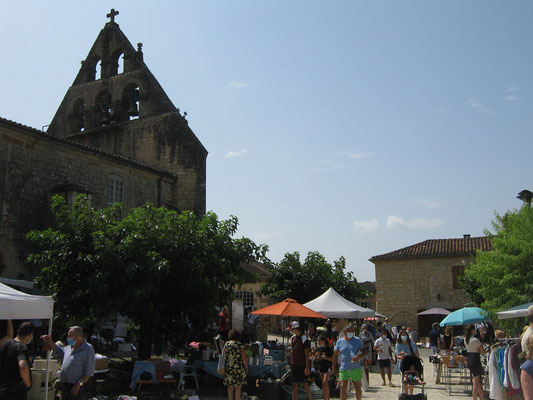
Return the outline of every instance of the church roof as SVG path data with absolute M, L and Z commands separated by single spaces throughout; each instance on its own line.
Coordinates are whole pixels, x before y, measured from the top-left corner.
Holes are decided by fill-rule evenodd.
M 407 259 L 418 258 L 444 257 L 461 256 L 474 256 L 477 250 L 485 251 L 489 251 L 493 250 L 491 238 L 486 236 L 480 237 L 471 237 L 466 234 L 463 238 L 441 239 L 431 239 L 384 254 L 374 256 L 369 260 L 373 262 L 380 260 Z
M 166 170 L 126 157 L 116 154 L 111 153 L 98 149 L 57 136 L 52 135 L 34 128 L 0 117 L 0 126 L 4 126 L 35 135 L 41 138 L 79 149 L 80 150 L 88 152 L 120 162 L 127 165 L 146 170 L 161 176 L 165 176 L 176 179 L 176 174 Z

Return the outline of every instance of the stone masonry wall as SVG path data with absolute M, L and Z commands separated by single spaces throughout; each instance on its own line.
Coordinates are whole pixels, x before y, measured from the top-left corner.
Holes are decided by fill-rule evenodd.
M 171 200 L 174 206 L 180 211 L 189 210 L 201 215 L 205 213 L 205 204 L 206 162 L 207 152 L 193 133 L 188 127 L 185 120 L 177 113 L 168 113 L 157 116 L 120 123 L 87 132 L 70 135 L 68 139 L 143 162 L 175 173 L 178 177 L 178 182 L 173 188 Z
M 51 223 L 49 209 L 51 196 L 50 191 L 57 186 L 68 184 L 83 187 L 91 193 L 91 204 L 97 208 L 107 206 L 106 190 L 108 175 L 120 176 L 124 181 L 123 203 L 126 212 L 131 208 L 140 206 L 149 201 L 157 205 L 159 175 L 152 171 L 127 164 L 110 156 L 103 156 L 75 146 L 57 142 L 32 130 L 18 129 L 0 125 L 0 255 L 5 266 L 0 274 L 5 277 L 17 279 L 32 279 L 34 272 L 23 269 L 23 263 L 27 255 L 27 245 L 24 234 L 33 229 L 43 229 Z M 171 192 L 173 184 L 163 178 L 159 192 L 163 202 L 169 201 L 168 196 Z
M 435 307 L 450 309 L 463 308 L 469 299 L 462 290 L 453 288 L 452 267 L 467 264 L 472 261 L 472 257 L 441 257 L 437 258 L 404 259 L 390 260 L 375 260 L 376 280 L 377 311 L 388 317 L 391 325 L 402 325 L 411 326 L 418 331 L 418 318 L 416 314 L 423 310 Z

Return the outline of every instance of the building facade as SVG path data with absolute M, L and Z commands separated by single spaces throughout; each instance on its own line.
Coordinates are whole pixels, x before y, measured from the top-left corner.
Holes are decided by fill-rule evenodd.
M 444 317 L 437 316 L 433 318 L 419 318 L 416 313 L 432 308 L 443 308 L 451 311 L 464 307 L 469 300 L 460 286 L 459 277 L 463 274 L 465 266 L 472 262 L 477 251 L 492 251 L 492 244 L 489 237 L 471 237 L 465 234 L 463 238 L 427 240 L 423 242 L 384 254 L 375 256 L 369 260 L 375 264 L 376 280 L 376 311 L 388 317 L 391 324 L 410 326 L 415 330 L 419 331 L 421 336 L 426 336 L 429 327 L 434 320 L 440 320 Z
M 179 211 L 190 210 L 200 215 L 205 213 L 206 173 L 206 150 L 189 126 L 185 117 L 172 103 L 144 62 L 141 44 L 134 48 L 114 20 L 116 14 L 110 13 L 110 20 L 100 32 L 72 85 L 67 91 L 46 133 L 17 123 L 0 118 L 0 276 L 14 279 L 32 279 L 38 271 L 30 271 L 23 265 L 28 252 L 25 234 L 32 229 L 42 229 L 50 224 L 50 199 L 55 194 L 64 195 L 70 203 L 77 194 L 85 193 L 96 208 L 105 207 L 115 202 L 122 202 L 125 212 L 148 202 Z

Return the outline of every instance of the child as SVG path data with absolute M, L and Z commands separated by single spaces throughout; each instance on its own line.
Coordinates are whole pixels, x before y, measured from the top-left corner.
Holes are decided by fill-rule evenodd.
M 421 380 L 420 374 L 415 368 L 413 363 L 408 371 L 404 372 L 402 380 L 403 382 L 403 392 L 412 395 L 414 390 L 414 384 L 418 383 L 421 385 L 425 385 L 425 382 Z
M 387 336 L 387 330 L 384 326 L 379 329 L 380 337 L 375 341 L 374 348 L 378 355 L 378 360 L 380 368 L 382 380 L 383 381 L 382 386 L 386 386 L 385 375 L 385 369 L 387 369 L 387 373 L 389 382 L 389 386 L 393 387 L 394 386 L 391 380 L 391 360 L 392 352 L 391 343 Z
M 332 362 L 332 357 L 334 352 L 332 347 L 329 346 L 329 342 L 324 334 L 320 334 L 318 338 L 318 346 L 316 353 L 316 360 L 319 360 L 318 365 L 318 369 L 320 374 L 320 378 L 322 383 L 323 396 L 324 400 L 329 400 L 329 385 L 328 381 L 331 374 Z

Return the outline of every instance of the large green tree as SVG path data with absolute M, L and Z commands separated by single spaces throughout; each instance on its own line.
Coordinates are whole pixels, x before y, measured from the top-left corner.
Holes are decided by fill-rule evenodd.
M 502 216 L 497 214 L 492 223 L 493 233 L 487 230 L 486 234 L 491 237 L 494 250 L 486 252 L 478 251 L 474 262 L 466 268 L 463 280 L 466 293 L 470 295 L 474 302 L 494 316 L 496 312 L 521 304 L 533 301 L 533 210 L 526 204 L 521 209 L 510 211 Z M 525 321 L 517 320 L 499 321 L 503 326 L 509 329 L 517 330 Z
M 261 289 L 262 293 L 277 301 L 290 297 L 302 303 L 307 302 L 317 297 L 331 287 L 350 301 L 355 301 L 366 296 L 366 292 L 361 288 L 352 272 L 347 272 L 345 260 L 343 256 L 331 264 L 317 251 L 308 253 L 302 264 L 299 252 L 286 253 L 283 259 L 277 264 L 270 264 L 269 267 L 271 276 L 268 282 Z
M 79 196 L 70 209 L 64 199 L 58 196 L 52 199 L 53 226 L 43 231 L 32 231 L 27 235 L 35 248 L 27 260 L 41 270 L 36 280 L 42 288 L 54 297 L 57 316 L 64 321 L 101 318 L 118 313 L 133 320 L 140 328 L 139 357 L 144 358 L 150 355 L 155 332 L 169 342 L 177 345 L 189 321 L 195 328 L 203 328 L 213 317 L 217 306 L 227 303 L 231 298 L 234 285 L 252 279 L 240 266 L 244 263 L 265 257 L 266 247 L 257 245 L 247 238 L 234 239 L 239 221 L 234 217 L 221 222 L 213 212 L 200 217 L 189 212 L 177 213 L 163 207 L 157 208 L 150 204 L 132 210 L 124 217 L 119 204 L 100 210 L 89 207 L 85 197 Z

